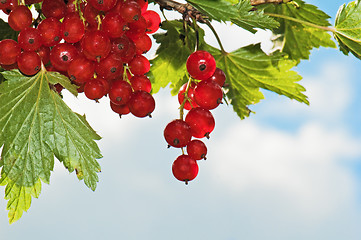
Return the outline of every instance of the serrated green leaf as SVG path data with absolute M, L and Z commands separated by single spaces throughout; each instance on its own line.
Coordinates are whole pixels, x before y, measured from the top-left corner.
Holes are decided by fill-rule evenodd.
M 264 97 L 259 88 L 266 89 L 288 97 L 304 103 L 309 104 L 307 97 L 302 93 L 306 89 L 297 83 L 302 77 L 290 69 L 296 65 L 296 61 L 287 59 L 281 53 L 277 52 L 270 56 L 263 53 L 259 44 L 244 47 L 230 53 L 225 53 L 208 45 L 206 49 L 215 57 L 217 63 L 217 67 L 221 68 L 226 74 L 228 87 L 227 97 L 235 110 L 241 119 L 248 117 L 251 111 L 248 106 L 259 102 Z
M 335 22 L 335 30 L 334 35 L 339 44 L 340 50 L 346 55 L 350 52 L 355 56 L 361 60 L 361 4 L 360 0 L 357 0 L 341 6 L 337 14 Z
M 41 190 L 41 183 L 40 178 L 33 186 L 27 187 L 18 185 L 13 181 L 6 177 L 6 174 L 2 173 L 0 181 L 0 185 L 5 186 L 6 184 L 5 193 L 5 199 L 8 200 L 7 210 L 9 210 L 8 217 L 10 224 L 20 219 L 24 211 L 26 211 L 30 208 L 32 197 L 38 198 L 40 194 Z
M 306 25 L 296 21 L 291 20 L 291 18 L 298 20 L 303 21 L 323 27 L 331 26 L 328 20 L 330 18 L 327 14 L 320 10 L 315 5 L 307 4 L 301 0 L 295 0 L 290 2 L 277 5 L 269 4 L 265 7 L 265 12 L 270 13 L 271 16 L 278 15 L 281 17 L 277 18 L 280 23 L 280 27 L 273 32 L 278 36 L 274 38 L 276 46 L 282 46 L 281 50 L 289 55 L 290 59 L 293 59 L 299 62 L 302 59 L 309 59 L 310 52 L 313 48 L 326 47 L 330 47 L 334 48 L 336 47 L 335 43 L 331 40 L 331 36 L 327 31 Z M 282 16 L 286 16 L 287 19 L 283 18 Z
M 99 140 L 100 138 L 82 116 L 75 113 L 67 106 L 56 92 L 50 89 L 49 84 L 61 82 L 65 79 L 57 79 L 58 75 L 53 73 L 42 70 L 36 75 L 31 77 L 24 76 L 17 70 L 1 72 L 6 80 L 0 86 L 0 146 L 3 146 L 0 163 L 3 178 L 5 176 L 19 188 L 24 190 L 33 188 L 40 180 L 49 183 L 54 163 L 54 154 L 70 172 L 76 170 L 78 179 L 84 179 L 85 184 L 94 191 L 98 180 L 97 172 L 100 172 L 100 167 L 96 159 L 101 157 L 99 149 L 94 140 Z
M 209 17 L 214 20 L 221 22 L 229 21 L 233 18 L 237 18 L 238 16 L 237 8 L 235 6 L 224 0 L 188 0 L 186 1 L 195 7 L 195 8 Z
M 189 55 L 194 51 L 196 42 L 196 35 L 193 29 L 188 26 L 187 31 L 184 31 L 182 21 L 166 21 L 162 23 L 162 29 L 166 30 L 166 33 L 159 34 L 155 34 L 154 37 L 159 45 L 156 53 L 157 55 L 154 59 L 150 61 L 152 65 L 149 73 L 149 77 L 152 83 L 152 93 L 156 93 L 162 88 L 166 87 L 170 83 L 172 83 L 171 87 L 177 87 L 180 80 L 182 80 L 187 73 L 186 66 L 186 61 Z M 204 33 L 203 29 L 199 29 L 199 40 L 201 45 L 203 43 Z
M 8 23 L 1 19 L 0 20 L 0 41 L 4 39 L 12 39 L 16 41 L 17 41 L 18 34 L 19 32 L 14 31 L 9 25 Z
M 78 94 L 77 88 L 79 88 L 76 85 L 72 84 L 68 77 L 67 77 L 63 75 L 58 72 L 48 72 L 48 74 L 50 77 L 48 78 L 49 82 L 50 83 L 54 85 L 56 84 L 60 84 L 61 85 L 71 93 L 75 96 L 79 95 Z
M 250 4 L 249 0 L 241 0 L 236 6 L 238 11 L 238 15 L 237 18 L 232 18 L 231 21 L 235 24 L 253 33 L 257 31 L 255 28 L 264 29 L 271 29 L 279 27 L 279 23 L 274 19 L 264 14 L 263 11 L 255 10 L 254 11 L 254 7 Z

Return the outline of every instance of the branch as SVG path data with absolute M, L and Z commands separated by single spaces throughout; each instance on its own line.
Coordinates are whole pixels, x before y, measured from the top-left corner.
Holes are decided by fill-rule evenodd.
M 195 19 L 199 22 L 201 23 L 205 23 L 208 17 L 204 15 L 195 8 L 189 4 L 182 4 L 173 0 L 155 0 L 153 1 L 159 4 L 161 9 L 172 10 L 178 11 L 180 13 L 184 16 L 187 16 Z
M 190 4 L 183 4 L 173 0 L 154 0 L 160 7 L 161 9 L 172 10 L 178 11 L 180 13 L 185 17 L 190 17 L 195 19 L 199 22 L 202 23 L 206 23 L 208 17 L 200 12 Z M 269 3 L 278 4 L 293 1 L 291 0 L 250 0 L 251 5 L 255 6 Z

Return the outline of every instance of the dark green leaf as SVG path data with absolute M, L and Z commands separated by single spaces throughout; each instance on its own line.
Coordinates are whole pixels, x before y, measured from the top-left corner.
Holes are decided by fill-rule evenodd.
M 242 0 L 236 5 L 238 10 L 238 14 L 237 18 L 232 18 L 231 21 L 235 24 L 253 33 L 257 31 L 255 28 L 264 29 L 271 29 L 279 27 L 279 23 L 277 21 L 270 17 L 264 14 L 263 11 L 254 10 L 254 7 L 250 4 L 249 0 Z
M 96 159 L 102 157 L 95 141 L 101 139 L 90 127 L 83 117 L 71 111 L 56 92 L 51 90 L 49 85 L 60 82 L 65 83 L 60 75 L 43 70 L 33 77 L 26 77 L 17 70 L 3 72 L 2 73 L 6 80 L 0 86 L 0 141 L 0 146 L 3 146 L 0 164 L 2 168 L 2 178 L 7 178 L 9 182 L 15 184 L 16 189 L 33 189 L 40 180 L 49 184 L 50 176 L 54 163 L 54 154 L 70 172 L 75 170 L 79 179 L 84 179 L 86 185 L 94 191 L 98 180 L 97 172 L 100 172 L 100 167 Z
M 18 33 L 19 32 L 14 31 L 9 25 L 9 24 L 1 19 L 0 20 L 0 41 L 4 39 L 12 39 L 16 41 L 17 41 Z
M 224 0 L 187 0 L 187 3 L 188 2 L 201 12 L 206 15 L 212 19 L 222 22 L 229 21 L 233 18 L 237 18 L 238 16 L 237 8 L 235 6 Z

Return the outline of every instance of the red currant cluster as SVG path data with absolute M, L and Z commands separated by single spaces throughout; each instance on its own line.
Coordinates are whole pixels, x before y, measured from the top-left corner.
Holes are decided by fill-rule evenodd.
M 170 146 L 178 148 L 182 148 L 182 154 L 173 162 L 172 169 L 173 175 L 179 180 L 187 183 L 195 178 L 198 173 L 198 167 L 197 160 L 206 159 L 207 148 L 203 141 L 192 138 L 209 138 L 209 135 L 213 130 L 215 126 L 215 120 L 210 110 L 214 109 L 222 102 L 223 96 L 222 86 L 225 84 L 226 77 L 223 71 L 216 67 L 216 62 L 213 56 L 208 52 L 202 50 L 198 50 L 189 56 L 186 63 L 187 70 L 190 76 L 190 80 L 182 86 L 178 94 L 178 99 L 180 106 L 181 117 L 169 123 L 164 130 L 164 135 L 165 139 Z M 183 109 L 190 110 L 183 121 Z M 186 147 L 187 154 L 184 154 L 183 147 Z
M 150 64 L 147 58 L 143 55 L 151 48 L 152 42 L 148 35 L 157 31 L 161 21 L 159 15 L 155 12 L 147 9 L 149 3 L 145 0 L 77 0 L 73 1 L 53 0 L 26 0 L 26 4 L 42 2 L 41 12 L 45 19 L 37 19 L 33 21 L 32 14 L 26 5 L 18 5 L 18 0 L 0 0 L 0 8 L 9 15 L 8 22 L 11 28 L 19 32 L 17 41 L 7 39 L 0 41 L 0 63 L 3 68 L 8 70 L 17 68 L 25 75 L 35 75 L 44 65 L 48 71 L 56 71 L 69 77 L 72 82 L 79 86 L 78 92 L 84 92 L 87 98 L 97 101 L 108 94 L 112 110 L 121 115 L 131 113 L 138 117 L 150 116 L 155 107 L 155 102 L 151 94 L 151 83 L 145 74 L 150 70 Z M 59 93 L 63 86 L 56 86 Z

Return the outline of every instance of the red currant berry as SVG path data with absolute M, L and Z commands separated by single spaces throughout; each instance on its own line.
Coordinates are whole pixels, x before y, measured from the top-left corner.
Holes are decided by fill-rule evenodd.
M 83 15 L 86 20 L 87 24 L 92 27 L 97 27 L 98 25 L 97 17 L 99 14 L 99 10 L 95 9 L 92 5 L 88 4 L 87 3 L 84 9 L 83 14 Z
M 18 0 L 3 0 L 1 1 L 0 2 L 0 8 L 5 14 L 9 15 L 13 9 L 17 6 L 18 6 Z
M 138 20 L 134 22 L 128 23 L 129 30 L 126 33 L 126 34 L 130 39 L 134 40 L 140 37 L 145 34 L 146 34 L 147 25 L 146 21 L 143 16 L 140 16 Z
M 128 64 L 129 67 L 132 74 L 137 75 L 142 75 L 146 73 L 150 70 L 150 63 L 148 59 L 142 55 L 136 55 Z
M 220 87 L 224 87 L 223 86 L 226 80 L 226 76 L 224 72 L 222 72 L 224 71 L 218 68 L 217 67 L 214 73 L 208 80 L 212 80 L 216 82 L 217 82 Z
M 117 79 L 122 77 L 124 68 L 123 65 L 122 61 L 115 56 L 115 55 L 111 53 L 107 57 L 103 59 L 98 63 L 96 65 L 95 71 L 97 75 L 109 80 L 112 80 Z
M 173 163 L 172 168 L 172 172 L 175 178 L 188 184 L 188 182 L 194 179 L 195 179 L 198 174 L 199 168 L 197 163 L 194 159 L 187 155 L 180 155 Z
M 115 104 L 120 105 L 126 104 L 129 100 L 131 96 L 132 92 L 132 90 L 131 85 L 127 82 L 123 80 L 117 80 L 112 82 L 109 92 L 109 96 L 110 100 L 111 101 Z
M 200 140 L 195 139 L 195 140 L 190 141 L 187 145 L 187 152 L 190 157 L 196 160 L 205 159 L 206 161 L 207 148 L 205 144 Z
M 93 61 L 89 60 L 84 57 L 78 57 L 71 62 L 68 67 L 67 72 L 70 79 L 71 80 L 77 84 L 81 84 L 86 82 L 93 78 L 95 70 L 95 64 Z
M 121 105 L 117 105 L 110 101 L 110 105 L 112 110 L 116 113 L 118 113 L 121 118 L 122 115 L 126 115 L 130 113 L 130 110 L 127 104 Z
M 215 81 L 211 80 L 204 80 L 206 81 L 202 81 L 197 84 L 194 90 L 194 99 L 195 101 L 199 106 L 204 108 L 210 110 L 215 108 L 222 102 L 223 94 L 221 87 Z
M 115 54 L 116 57 L 120 59 L 125 63 L 129 62 L 135 55 L 136 51 L 134 43 L 125 35 L 122 36 L 122 37 L 115 39 L 111 41 L 111 52 Z
M 148 34 L 144 34 L 138 38 L 133 40 L 134 43 L 136 48 L 136 54 L 138 54 L 138 55 L 147 53 L 150 49 L 152 45 L 152 41 Z
M 209 52 L 201 50 L 192 53 L 188 58 L 186 64 L 187 70 L 189 74 L 190 74 L 192 78 L 201 80 L 205 80 L 212 76 L 215 71 L 216 67 L 216 63 L 214 58 Z
M 167 124 L 167 125 L 164 130 L 164 137 L 168 144 L 173 147 L 179 148 L 184 147 L 190 142 L 192 135 L 191 131 L 191 127 L 183 120 L 179 119 L 177 119 Z
M 0 64 L 3 65 L 11 65 L 17 62 L 17 56 L 21 53 L 21 49 L 17 42 L 11 39 L 5 39 L 1 41 L 0 42 Z
M 134 91 L 138 90 L 142 90 L 147 92 L 150 93 L 152 88 L 151 83 L 148 77 L 144 75 L 134 75 L 134 76 L 130 78 L 130 82 L 132 87 Z
M 61 33 L 62 37 L 66 42 L 71 43 L 75 43 L 81 40 L 85 32 L 85 28 L 83 22 L 80 18 L 78 13 L 70 13 L 64 17 L 63 21 L 61 25 Z
M 77 49 L 72 45 L 69 43 L 59 43 L 53 47 L 50 53 L 50 60 L 52 65 L 59 71 L 67 71 L 68 68 L 71 62 L 78 57 L 79 54 Z
M 134 116 L 141 118 L 148 116 L 151 117 L 151 113 L 154 111 L 155 107 L 155 101 L 153 97 L 150 93 L 140 90 L 133 92 L 129 101 L 128 104 L 130 111 Z
M 139 5 L 135 2 L 131 1 L 121 1 L 120 0 L 121 4 L 119 11 L 120 16 L 121 15 L 125 22 L 129 22 L 127 23 L 138 21 L 141 15 L 141 9 Z
M 103 31 L 97 30 L 94 31 L 86 32 L 82 40 L 82 47 L 84 55 L 89 59 L 95 61 L 99 61 L 104 58 L 107 57 L 111 49 L 111 44 L 109 39 Z
M 45 17 L 48 18 L 53 17 L 57 19 L 60 19 L 64 17 L 66 12 L 66 7 L 67 9 L 65 2 L 62 0 L 43 0 L 42 6 L 41 10 Z
M 159 14 L 157 12 L 150 10 L 148 10 L 142 14 L 145 19 L 147 24 L 147 28 L 146 33 L 149 34 L 155 33 L 160 27 L 161 21 Z
M 27 7 L 23 5 L 18 5 L 20 6 L 16 6 L 10 13 L 8 19 L 8 23 L 12 29 L 16 31 L 20 31 L 31 25 L 32 21 L 32 16 L 31 12 L 28 7 Z
M 37 28 L 38 29 L 44 46 L 52 47 L 53 46 L 60 42 L 62 38 L 61 35 L 61 24 L 59 20 L 55 18 L 51 17 L 46 19 L 45 19 L 41 22 L 40 23 Z
M 110 88 L 110 81 L 109 81 L 106 79 L 102 77 L 100 77 L 98 76 L 97 78 L 102 84 L 105 90 L 104 96 L 105 94 L 106 96 L 109 92 Z
M 39 55 L 35 52 L 22 52 L 17 58 L 17 63 L 20 71 L 25 75 L 30 75 L 28 76 L 35 75 L 41 68 L 41 59 Z
M 84 92 L 87 98 L 91 99 L 92 100 L 96 100 L 96 101 L 103 97 L 105 94 L 105 90 L 103 85 L 99 80 L 95 78 L 96 79 L 91 79 L 91 80 L 86 82 L 84 86 Z
M 40 48 L 40 47 L 42 44 L 41 37 L 38 29 L 32 28 L 29 27 L 22 30 L 18 35 L 18 42 L 21 48 L 26 51 L 35 51 Z
M 102 29 L 108 36 L 108 37 L 112 39 L 121 37 L 128 29 L 128 27 L 126 23 L 119 14 L 114 12 L 111 12 L 106 14 L 102 21 Z
M 214 118 L 212 114 L 209 110 L 199 107 L 195 108 L 192 108 L 188 113 L 186 116 L 185 120 L 189 125 L 191 127 L 192 135 L 193 136 L 197 138 L 201 138 L 205 137 L 209 138 L 209 134 L 213 131 L 215 126 L 215 122 Z
M 117 4 L 117 0 L 88 0 L 89 5 L 90 4 L 96 9 L 100 11 L 104 11 L 104 12 L 108 11 L 113 8 Z
M 184 109 L 189 110 L 191 109 L 200 106 L 195 102 L 194 97 L 194 87 L 196 86 L 194 82 L 192 82 L 188 90 L 188 95 L 187 93 L 188 99 L 184 105 Z M 181 88 L 178 94 L 178 101 L 180 105 L 183 103 L 185 96 L 185 92 L 187 87 L 187 83 L 185 83 Z

